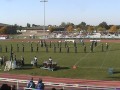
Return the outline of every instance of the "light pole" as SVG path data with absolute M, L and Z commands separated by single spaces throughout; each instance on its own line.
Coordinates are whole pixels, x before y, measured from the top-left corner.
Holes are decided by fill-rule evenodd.
M 43 1 L 39 1 L 44 3 L 44 25 L 43 29 L 45 33 L 45 3 L 49 1 L 46 0 L 41 0 Z

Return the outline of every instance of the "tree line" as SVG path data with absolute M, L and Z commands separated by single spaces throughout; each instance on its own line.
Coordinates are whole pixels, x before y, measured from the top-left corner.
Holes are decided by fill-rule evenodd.
M 50 32 L 57 31 L 59 30 L 60 31 L 64 29 L 65 31 L 70 32 L 75 31 L 80 32 L 80 31 L 89 33 L 90 34 L 94 32 L 94 31 L 102 33 L 107 33 L 105 32 L 109 33 L 108 32 L 112 34 L 118 34 L 120 31 L 120 25 L 109 25 L 105 22 L 101 22 L 100 24 L 95 26 L 91 25 L 88 25 L 84 22 L 79 23 L 81 24 L 75 25 L 74 23 L 68 22 L 69 23 L 62 22 L 59 26 L 55 25 L 48 25 L 48 30 L 50 30 Z M 0 34 L 17 34 L 17 30 L 21 30 L 25 27 L 21 26 L 18 26 L 20 25 L 14 24 L 16 25 L 4 26 L 1 28 L 0 29 Z M 26 27 L 39 27 L 40 25 L 33 24 L 27 23 Z
M 0 28 L 0 34 L 16 34 L 17 32 L 17 27 L 13 26 L 4 26 Z
M 62 22 L 60 26 L 60 27 L 64 27 L 66 31 L 71 32 L 75 30 L 79 32 L 80 31 L 84 32 L 93 33 L 94 31 L 103 33 L 108 32 L 112 34 L 120 32 L 120 25 L 109 25 L 105 22 L 100 23 L 100 24 L 95 26 L 91 25 L 88 25 L 84 22 L 79 23 L 81 24 L 76 25 L 72 23 L 69 22 L 69 23 Z M 51 25 L 49 28 L 49 29 L 51 32 L 56 31 L 54 30 L 58 27 L 54 26 Z

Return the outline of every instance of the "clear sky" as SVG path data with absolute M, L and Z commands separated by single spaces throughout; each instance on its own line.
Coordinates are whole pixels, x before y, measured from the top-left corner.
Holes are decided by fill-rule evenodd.
M 102 22 L 104 21 L 110 24 L 120 25 L 120 0 L 48 0 L 48 1 L 46 4 L 46 25 L 50 25 L 48 24 L 55 25 L 60 25 L 62 21 L 63 22 L 70 22 L 76 24 L 78 24 L 82 22 L 83 21 L 90 25 L 97 25 Z M 43 25 L 44 21 L 44 3 L 39 2 L 42 0 L 0 0 L 0 23 L 12 24 L 16 24 L 25 26 L 26 24 L 27 23 L 41 25 Z

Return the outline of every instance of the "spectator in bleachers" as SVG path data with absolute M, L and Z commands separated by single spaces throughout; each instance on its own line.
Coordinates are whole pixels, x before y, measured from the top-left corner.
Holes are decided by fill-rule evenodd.
M 36 90 L 44 90 L 44 86 L 45 88 L 43 81 L 42 83 L 42 79 L 39 79 L 37 85 L 36 86 Z
M 11 90 L 11 87 L 6 84 L 2 84 L 1 88 L 0 89 L 1 90 Z
M 52 88 L 52 90 L 56 90 L 56 88 Z
M 28 88 L 35 88 L 35 84 L 33 80 L 33 78 L 30 78 L 32 79 L 28 82 L 27 87 Z

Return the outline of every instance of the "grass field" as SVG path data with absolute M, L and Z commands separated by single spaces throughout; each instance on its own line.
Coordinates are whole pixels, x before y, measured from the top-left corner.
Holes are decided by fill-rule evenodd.
M 86 42 L 87 51 L 85 54 L 83 49 L 84 47 L 79 43 L 77 43 L 77 53 L 75 53 L 75 51 L 73 43 L 68 43 L 69 48 L 70 50 L 68 54 L 67 52 L 67 48 L 65 48 L 65 43 L 62 43 L 61 47 L 62 47 L 61 53 L 60 54 L 57 42 L 52 43 L 51 48 L 50 47 L 49 42 L 47 42 L 48 48 L 48 52 L 46 52 L 46 48 L 45 47 L 41 47 L 39 43 L 38 46 L 39 46 L 39 50 L 37 53 L 36 48 L 38 42 L 10 42 L 0 41 L 0 45 L 2 46 L 2 52 L 0 52 L 0 56 L 6 56 L 8 60 L 10 57 L 10 48 L 12 44 L 13 48 L 14 55 L 16 55 L 17 59 L 20 59 L 23 55 L 25 59 L 25 64 L 26 64 L 23 68 L 9 71 L 9 73 L 24 74 L 36 75 L 45 76 L 61 77 L 70 78 L 74 78 L 89 79 L 108 80 L 120 80 L 120 43 L 109 43 L 109 49 L 107 52 L 105 49 L 105 43 L 103 43 L 104 47 L 104 52 L 102 52 L 101 47 L 101 42 L 100 42 L 96 45 L 98 46 L 94 48 L 94 52 L 91 53 L 90 50 L 90 42 Z M 39 68 L 35 68 L 31 66 L 30 65 L 31 60 L 33 60 L 34 56 L 37 56 L 39 65 L 43 65 L 42 64 L 44 60 L 48 60 L 49 57 L 52 57 L 53 61 L 57 62 L 58 66 L 62 67 L 61 68 L 55 71 L 44 70 Z M 109 68 L 113 68 L 114 72 L 111 76 L 108 72 L 108 70 Z M 55 44 L 56 48 L 56 53 L 55 53 L 53 48 L 53 44 Z M 26 51 L 22 52 L 22 49 L 24 43 L 25 50 Z M 31 52 L 31 48 L 30 50 L 31 45 L 32 43 L 33 48 L 33 52 Z M 19 52 L 17 52 L 17 43 L 19 46 Z M 7 46 L 8 52 L 5 51 L 5 46 Z M 75 64 L 77 68 L 75 69 L 72 68 Z M 3 69 L 3 67 L 1 67 L 2 70 L 0 71 L 1 73 L 4 72 Z M 28 66 L 32 68 L 27 68 Z M 8 73 L 7 71 L 6 73 Z

